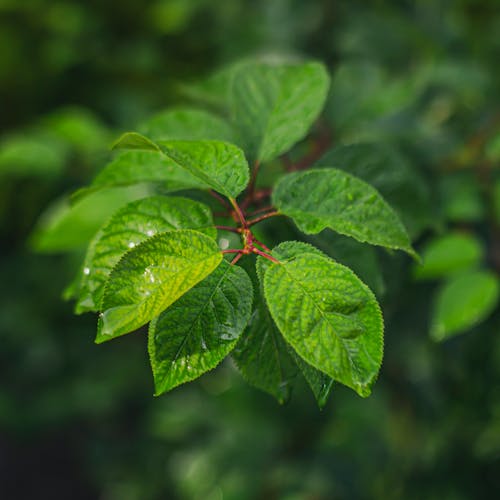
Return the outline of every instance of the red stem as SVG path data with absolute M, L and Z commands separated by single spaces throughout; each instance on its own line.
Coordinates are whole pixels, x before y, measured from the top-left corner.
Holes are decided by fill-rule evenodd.
M 253 241 L 256 244 L 262 248 L 267 252 L 271 252 L 271 251 L 265 244 L 254 238 Z
M 241 252 L 237 254 L 233 259 L 230 264 L 233 265 L 237 263 L 244 254 L 242 253 L 244 252 Z
M 272 256 L 264 252 L 263 252 L 258 249 L 254 247 L 252 248 L 252 252 L 257 254 L 275 263 L 277 263 L 279 264 L 280 262 Z
M 243 228 L 247 228 L 247 222 L 242 211 L 234 198 L 230 198 L 229 200 L 240 223 Z
M 275 209 L 275 211 L 268 213 L 254 219 L 247 221 L 247 226 L 249 227 L 262 221 L 272 217 L 282 215 L 277 211 Z

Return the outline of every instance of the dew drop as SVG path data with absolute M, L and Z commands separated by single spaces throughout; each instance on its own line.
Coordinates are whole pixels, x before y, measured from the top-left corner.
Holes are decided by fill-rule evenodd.
M 89 275 L 90 273 L 90 268 L 86 267 L 83 270 L 83 274 L 85 275 Z
M 146 232 L 147 236 L 151 237 L 152 236 L 155 234 L 155 231 L 150 229 L 151 230 L 147 230 Z
M 133 242 L 129 242 L 128 245 L 129 248 L 133 248 L 135 247 L 135 243 Z
M 226 238 L 220 238 L 219 241 L 219 247 L 223 250 L 227 249 L 228 248 L 230 243 L 228 239 Z

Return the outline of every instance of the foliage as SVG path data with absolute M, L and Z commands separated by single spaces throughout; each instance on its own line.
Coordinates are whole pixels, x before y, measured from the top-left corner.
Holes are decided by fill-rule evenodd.
M 4 460 L 0 471 L 5 498 L 109 498 L 132 499 L 184 498 L 492 498 L 498 490 L 499 437 L 498 408 L 499 355 L 497 298 L 499 195 L 498 159 L 499 19 L 496 1 L 419 2 L 302 0 L 209 2 L 205 0 L 124 2 L 65 0 L 0 1 L 0 88 L 2 95 L 0 154 L 1 287 L 0 328 L 2 334 L 0 416 Z M 255 237 L 276 251 L 281 242 L 303 240 L 302 251 L 348 267 L 373 291 L 384 315 L 385 354 L 371 398 L 360 400 L 338 382 L 329 397 L 332 380 L 297 355 L 271 318 L 251 254 L 231 266 L 225 258 L 211 276 L 225 268 L 247 272 L 254 291 L 249 323 L 234 347 L 232 339 L 220 344 L 216 357 L 228 350 L 232 358 L 195 381 L 158 398 L 149 397 L 154 383 L 147 368 L 147 330 L 96 346 L 89 340 L 95 327 L 94 315 L 74 316 L 58 295 L 75 274 L 64 296 L 77 298 L 87 245 L 127 204 L 149 198 L 187 200 L 210 208 L 218 224 L 234 226 L 231 217 L 219 218 L 220 206 L 209 196 L 205 181 L 176 166 L 176 161 L 151 151 L 105 151 L 122 130 L 135 130 L 154 141 L 223 141 L 244 149 L 252 168 L 262 140 L 237 129 L 226 96 L 225 73 L 243 70 L 257 52 L 260 65 L 294 65 L 310 58 L 324 62 L 332 79 L 321 116 L 288 151 L 262 163 L 255 192 L 277 185 L 289 166 L 310 164 L 314 168 L 340 170 L 375 188 L 402 222 L 423 264 L 400 252 L 364 243 L 329 229 L 305 235 L 286 216 L 272 217 L 251 227 Z M 242 323 L 248 306 L 228 284 L 215 293 L 212 304 L 237 304 Z M 220 231 L 215 241 L 226 249 L 241 248 L 239 234 Z M 179 299 L 195 306 L 204 279 Z M 161 328 L 156 346 L 162 358 L 179 344 L 165 344 Z M 185 331 L 172 328 L 180 323 L 166 309 L 165 326 L 181 338 Z M 287 404 L 283 406 L 241 382 L 241 376 Z M 169 372 L 162 372 L 156 392 L 170 388 Z M 27 252 L 26 239 L 36 225 L 31 243 L 47 256 Z M 198 338 L 199 323 L 185 319 L 193 338 Z M 214 331 L 237 335 L 240 323 Z M 324 410 L 319 413 L 311 403 L 310 389 Z M 123 186 L 112 184 L 124 166 Z M 162 215 L 147 211 L 161 229 Z M 205 321 L 212 321 L 208 308 L 201 310 Z

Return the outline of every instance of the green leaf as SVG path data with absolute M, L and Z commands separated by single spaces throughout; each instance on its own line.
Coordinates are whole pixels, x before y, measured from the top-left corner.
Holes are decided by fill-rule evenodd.
M 178 108 L 162 112 L 155 115 L 141 126 L 139 128 L 142 133 L 156 141 L 159 140 L 221 140 L 230 142 L 234 142 L 234 133 L 232 129 L 226 121 L 214 114 L 207 111 L 191 108 Z
M 88 311 L 98 311 L 100 307 L 105 284 L 113 268 L 125 253 L 147 239 L 157 234 L 180 229 L 193 229 L 215 238 L 216 232 L 209 208 L 202 204 L 185 198 L 156 196 L 142 199 L 131 203 L 121 208 L 97 233 L 90 244 L 86 255 L 82 272 L 82 279 L 79 294 L 79 300 L 76 307 L 77 313 Z
M 134 149 L 142 150 L 159 151 L 158 146 L 152 141 L 146 137 L 138 133 L 134 132 L 128 132 L 124 133 L 119 139 L 118 138 L 112 146 L 112 149 L 123 149 L 136 150 Z
M 353 270 L 358 277 L 378 296 L 384 295 L 386 289 L 379 259 L 375 248 L 355 240 L 349 237 L 335 233 L 330 230 L 325 230 L 318 234 L 310 237 L 310 240 L 334 260 Z
M 442 341 L 452 336 L 466 331 L 487 318 L 495 308 L 498 302 L 499 289 L 497 277 L 492 272 L 486 271 L 471 271 L 452 278 L 444 284 L 437 294 L 431 325 L 430 336 L 437 341 Z
M 285 338 L 299 355 L 309 364 L 338 381 L 352 388 L 362 396 L 368 396 L 381 364 L 383 351 L 383 321 L 379 306 L 372 292 L 356 276 L 351 270 L 323 256 L 311 253 L 307 253 L 269 266 L 265 272 L 264 279 L 264 292 L 271 315 Z
M 285 260 L 294 258 L 305 253 L 313 253 L 327 258 L 327 255 L 313 245 L 299 241 L 286 241 L 281 243 L 272 249 L 272 256 L 279 260 Z M 270 260 L 262 257 L 258 257 L 256 263 L 257 274 L 261 285 L 263 285 L 265 272 L 272 263 Z
M 320 409 L 324 408 L 327 402 L 334 384 L 334 380 L 326 374 L 308 364 L 289 346 L 289 351 L 295 363 L 296 363 L 311 389 Z
M 39 177 L 43 179 L 54 178 L 62 173 L 68 153 L 66 145 L 48 134 L 31 134 L 13 134 L 3 137 L 0 142 L 0 176 L 3 177 L 9 176 L 14 177 Z
M 428 227 L 434 224 L 436 218 L 432 211 L 432 205 L 429 187 L 417 170 L 406 158 L 393 148 L 386 144 L 374 143 L 360 143 L 335 147 L 315 163 L 319 166 L 324 165 L 332 166 L 347 172 L 361 179 L 375 188 L 398 214 L 411 235 L 415 237 Z
M 273 201 L 281 213 L 293 218 L 299 229 L 307 234 L 316 234 L 327 228 L 356 239 L 360 241 L 395 249 L 402 249 L 411 255 L 416 256 L 404 227 L 397 215 L 374 188 L 357 178 L 339 170 L 330 168 L 322 168 L 308 171 L 288 174 L 278 182 L 273 193 Z
M 108 218 L 119 208 L 131 201 L 149 195 L 148 190 L 143 186 L 132 186 L 124 188 L 105 189 L 75 203 L 71 205 L 67 197 L 59 200 L 50 206 L 41 216 L 31 237 L 31 244 L 37 252 L 54 252 L 74 250 L 84 247 Z
M 170 157 L 179 165 L 217 191 L 228 197 L 235 198 L 245 188 L 249 181 L 249 171 L 247 162 L 243 153 L 239 148 L 229 143 L 218 141 L 160 141 L 159 145 L 163 153 Z
M 232 78 L 231 97 L 231 106 L 234 122 L 239 129 L 243 143 L 252 160 L 268 161 L 289 150 L 295 143 L 304 138 L 314 121 L 322 110 L 329 87 L 329 76 L 324 66 L 315 62 L 302 64 L 284 64 L 276 65 L 259 63 L 243 65 L 235 70 Z
M 232 357 L 243 377 L 248 383 L 268 393 L 277 399 L 279 403 L 283 404 L 289 400 L 291 393 L 291 386 L 297 370 L 295 365 L 290 357 L 287 346 L 269 314 L 266 306 L 260 298 L 251 318 L 250 323 L 233 352 Z
M 114 268 L 106 284 L 102 305 L 103 312 L 99 317 L 97 343 L 128 333 L 142 326 L 159 314 L 214 270 L 223 258 L 215 241 L 204 234 L 191 230 L 178 230 L 157 235 L 146 240 L 126 253 Z
M 474 236 L 463 233 L 451 233 L 432 240 L 422 252 L 422 260 L 423 264 L 416 267 L 414 274 L 417 279 L 431 279 L 443 277 L 476 267 L 480 263 L 484 256 L 484 250 L 480 242 Z
M 155 383 L 155 395 L 159 395 L 181 384 L 197 378 L 206 372 L 216 367 L 233 349 L 250 318 L 253 294 L 252 283 L 246 272 L 240 267 L 231 265 L 223 260 L 215 271 L 184 295 L 150 323 L 148 347 Z
M 125 186 L 142 183 L 151 183 L 160 184 L 165 191 L 175 191 L 194 188 L 207 189 L 207 184 L 201 181 L 182 168 L 170 158 L 157 151 L 124 151 L 114 159 L 96 176 L 91 185 L 76 192 L 71 198 L 76 201 L 93 192 L 108 187 Z

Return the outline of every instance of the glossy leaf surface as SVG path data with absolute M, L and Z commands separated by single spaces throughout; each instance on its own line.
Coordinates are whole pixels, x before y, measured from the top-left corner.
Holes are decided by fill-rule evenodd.
M 177 230 L 152 237 L 130 250 L 115 266 L 107 282 L 102 303 L 102 313 L 99 320 L 96 342 L 101 342 L 128 333 L 142 326 L 158 315 L 185 293 L 211 273 L 221 261 L 222 255 L 215 241 L 204 234 L 191 230 Z
M 163 153 L 172 159 L 179 165 L 200 180 L 220 193 L 234 198 L 243 191 L 249 180 L 249 172 L 248 165 L 242 150 L 232 144 L 219 141 L 160 141 L 159 145 Z
M 323 168 L 309 171 L 288 174 L 277 183 L 273 196 L 274 202 L 280 212 L 293 218 L 300 230 L 308 234 L 316 234 L 327 228 L 356 239 L 360 241 L 395 249 L 401 249 L 415 256 L 405 229 L 397 215 L 374 188 L 357 178 L 337 169 Z
M 158 395 L 191 380 L 216 367 L 230 352 L 236 344 L 250 317 L 253 295 L 252 283 L 245 271 L 240 267 L 231 265 L 223 260 L 217 269 L 178 300 L 152 321 L 150 326 L 148 347 L 155 381 L 155 394 Z
M 329 86 L 329 76 L 323 65 L 314 62 L 302 64 L 287 64 L 275 65 L 262 63 L 243 65 L 234 72 L 232 80 L 231 95 L 231 105 L 234 122 L 240 131 L 245 150 L 252 160 L 268 161 L 289 150 L 294 144 L 305 136 L 322 109 Z
M 141 183 L 151 183 L 158 184 L 166 191 L 174 191 L 194 188 L 207 189 L 207 185 L 181 168 L 171 159 L 156 151 L 124 151 L 106 165 L 95 178 L 89 187 L 81 189 L 75 193 L 74 198 L 78 199 L 94 191 L 107 187 L 126 186 Z
M 99 231 L 90 244 L 84 262 L 78 301 L 76 308 L 77 312 L 94 311 L 99 310 L 104 290 L 104 286 L 113 268 L 125 253 L 147 239 L 157 234 L 180 229 L 193 229 L 214 238 L 216 234 L 210 210 L 203 204 L 182 197 L 164 197 L 156 196 L 141 199 L 125 206 L 116 213 Z
M 307 253 L 268 267 L 264 276 L 264 290 L 267 303 L 272 316 L 283 335 L 299 355 L 308 363 L 338 381 L 352 388 L 362 396 L 370 395 L 371 386 L 376 377 L 382 361 L 383 323 L 379 306 L 371 291 L 347 268 L 325 257 L 315 254 Z

